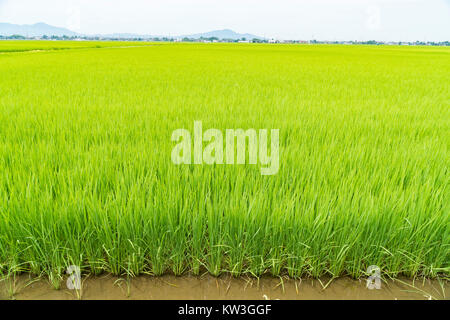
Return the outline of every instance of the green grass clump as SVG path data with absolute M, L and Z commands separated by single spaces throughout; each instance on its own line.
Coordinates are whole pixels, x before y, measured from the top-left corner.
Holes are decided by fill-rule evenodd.
M 24 272 L 49 275 L 56 286 L 68 265 L 81 265 L 83 272 L 137 275 L 209 271 L 212 275 L 228 272 L 232 274 L 310 276 L 363 276 L 369 265 L 378 265 L 387 276 L 449 276 L 449 212 L 450 52 L 449 48 L 372 46 L 203 44 L 164 44 L 156 46 L 0 54 L 0 270 L 5 274 Z M 275 176 L 262 176 L 257 165 L 174 165 L 171 161 L 171 132 L 179 128 L 193 129 L 194 120 L 202 120 L 204 128 L 280 129 L 280 170 Z M 31 42 L 0 42 L 0 48 L 23 47 L 42 47 Z M 54 42 L 58 47 L 70 43 Z

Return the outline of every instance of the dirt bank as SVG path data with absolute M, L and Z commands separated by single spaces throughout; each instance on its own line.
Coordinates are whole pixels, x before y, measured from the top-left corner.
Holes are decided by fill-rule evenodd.
M 65 280 L 61 285 L 61 289 L 57 290 L 53 289 L 47 280 L 33 280 L 27 275 L 22 275 L 16 278 L 15 284 L 5 280 L 0 283 L 0 298 L 5 299 L 17 299 L 21 300 L 34 299 L 78 299 L 81 295 L 81 299 L 262 299 L 286 299 L 293 300 L 316 299 L 447 299 L 448 281 L 426 280 L 413 280 L 402 279 L 394 281 L 384 281 L 379 290 L 375 289 L 371 290 L 367 289 L 365 280 L 354 280 L 347 278 L 336 279 L 331 282 L 327 279 L 315 280 L 311 279 L 295 280 L 284 278 L 270 278 L 266 277 L 258 279 L 242 277 L 238 279 L 227 276 L 217 278 L 207 275 L 199 277 L 189 276 L 177 277 L 168 275 L 160 277 L 143 276 L 131 279 L 119 278 L 108 275 L 97 277 L 87 277 L 83 278 L 81 290 L 68 290 Z

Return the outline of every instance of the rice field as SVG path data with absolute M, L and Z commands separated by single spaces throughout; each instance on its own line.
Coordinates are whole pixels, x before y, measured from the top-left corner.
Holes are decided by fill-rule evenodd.
M 450 271 L 449 147 L 450 143 L 450 48 L 428 47 L 161 43 L 139 47 L 132 43 L 118 43 L 0 41 L 0 98 L 0 270 L 4 277 L 26 272 L 47 277 L 58 287 L 69 265 L 81 266 L 83 274 L 109 273 L 126 276 L 200 273 L 260 276 L 264 274 L 294 277 L 365 277 L 369 265 L 378 265 L 384 278 L 409 277 L 448 278 Z M 280 167 L 277 175 L 263 176 L 256 165 L 176 165 L 171 162 L 172 132 L 180 127 L 193 131 L 194 121 L 202 121 L 204 129 L 279 129 Z
M 126 47 L 145 46 L 152 45 L 152 43 L 146 42 L 106 41 L 100 41 L 96 42 L 90 41 L 65 41 L 43 40 L 32 40 L 24 41 L 20 40 L 6 41 L 0 41 L 0 53 L 22 52 L 33 51 L 43 51 L 56 50 L 77 49 L 98 48 L 121 47 Z

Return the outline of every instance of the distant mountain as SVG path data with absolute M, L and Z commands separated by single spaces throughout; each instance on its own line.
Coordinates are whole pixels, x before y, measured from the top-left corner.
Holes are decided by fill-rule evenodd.
M 146 39 L 154 38 L 156 36 L 146 35 L 142 35 L 131 33 L 115 33 L 111 34 L 100 34 L 88 35 L 86 36 L 91 36 L 105 38 L 125 39 L 139 38 Z
M 263 39 L 262 37 L 251 34 L 246 33 L 244 34 L 237 33 L 232 30 L 228 29 L 223 29 L 225 30 L 219 30 L 203 33 L 189 35 L 181 36 L 184 37 L 197 39 L 202 37 L 204 38 L 208 38 L 215 37 L 219 39 L 226 39 L 239 40 L 243 38 L 248 39 L 246 40 L 259 39 Z
M 46 35 L 49 36 L 75 36 L 79 34 L 70 30 L 64 28 L 56 27 L 43 23 L 38 23 L 30 25 L 21 25 L 6 23 L 0 23 L 0 35 L 7 36 L 15 35 L 19 35 L 31 37 L 37 37 Z
M 141 38 L 146 39 L 158 37 L 159 38 L 185 38 L 185 37 L 194 39 L 215 37 L 219 39 L 226 39 L 239 40 L 243 38 L 248 40 L 257 39 L 263 39 L 263 38 L 255 35 L 246 33 L 244 34 L 237 33 L 229 29 L 219 30 L 203 33 L 179 36 L 166 36 L 160 35 L 156 36 L 148 35 L 142 35 L 130 33 L 99 34 L 93 35 L 87 35 L 79 34 L 68 29 L 49 25 L 44 23 L 38 23 L 30 25 L 21 25 L 6 23 L 0 23 L 0 35 L 4 36 L 19 35 L 28 37 L 55 36 L 95 36 L 107 38 Z
M 148 35 L 129 33 L 98 34 L 90 35 L 91 36 L 109 38 L 128 38 L 126 39 L 135 38 L 149 39 L 152 38 L 167 38 L 171 39 L 184 38 L 196 39 L 203 38 L 208 38 L 215 37 L 219 39 L 224 39 L 239 40 L 243 38 L 248 40 L 257 39 L 264 39 L 262 37 L 247 33 L 243 34 L 237 33 L 232 30 L 228 29 L 219 30 L 202 33 L 186 35 L 177 36 L 159 35 Z

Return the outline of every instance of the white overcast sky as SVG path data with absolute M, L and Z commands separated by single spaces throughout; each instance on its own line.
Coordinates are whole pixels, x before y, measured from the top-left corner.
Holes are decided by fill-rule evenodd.
M 232 29 L 238 32 L 282 39 L 356 40 L 412 41 L 417 40 L 439 41 L 450 40 L 450 0 L 0 0 L 0 22 L 23 24 L 42 22 L 87 34 L 108 33 L 132 33 L 158 35 L 180 35 L 204 32 L 220 29 Z

